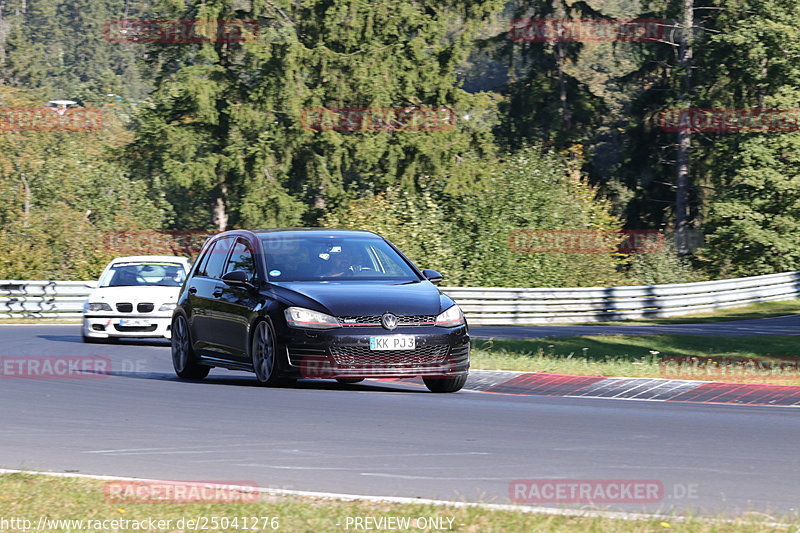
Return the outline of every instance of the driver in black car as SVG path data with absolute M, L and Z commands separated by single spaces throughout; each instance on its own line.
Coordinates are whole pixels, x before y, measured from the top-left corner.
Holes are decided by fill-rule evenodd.
M 323 274 L 324 277 L 340 277 L 345 276 L 354 272 L 352 265 L 352 259 L 349 253 L 342 249 L 341 251 L 329 254 L 332 256 L 325 264 L 325 271 Z

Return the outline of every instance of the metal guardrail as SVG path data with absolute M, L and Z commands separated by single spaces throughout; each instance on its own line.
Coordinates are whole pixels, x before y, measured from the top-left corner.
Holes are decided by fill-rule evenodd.
M 472 325 L 513 325 L 607 321 L 678 316 L 769 301 L 788 300 L 800 297 L 800 270 L 786 273 L 705 282 L 640 286 L 564 288 L 443 288 L 445 292 L 457 301 Z
M 800 270 L 784 273 L 707 282 L 642 286 L 564 288 L 516 288 L 442 287 L 443 291 L 458 302 L 472 325 L 513 325 L 607 321 L 655 317 L 670 317 L 747 305 L 752 303 L 800 298 Z M 85 301 L 90 291 L 95 285 L 94 281 L 11 281 L 0 281 L 0 318 L 79 318 Z
M 90 292 L 96 285 L 96 281 L 43 281 L 21 280 L 0 280 L 0 318 L 81 318 L 83 305 Z

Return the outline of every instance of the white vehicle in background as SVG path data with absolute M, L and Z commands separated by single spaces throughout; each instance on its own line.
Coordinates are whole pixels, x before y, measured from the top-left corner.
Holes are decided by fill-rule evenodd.
M 112 260 L 102 273 L 97 284 L 84 304 L 82 334 L 84 343 L 111 341 L 124 337 L 147 338 L 170 338 L 171 318 L 181 286 L 190 268 L 189 260 L 181 256 L 123 256 Z

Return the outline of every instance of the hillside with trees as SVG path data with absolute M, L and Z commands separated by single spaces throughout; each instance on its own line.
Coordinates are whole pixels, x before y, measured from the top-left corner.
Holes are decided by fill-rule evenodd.
M 446 3 L 427 0 L 0 0 L 0 279 L 90 279 L 116 251 L 105 246 L 109 235 L 146 230 L 179 232 L 290 226 L 360 227 L 380 232 L 401 246 L 420 266 L 441 269 L 450 285 L 515 286 L 563 286 L 662 283 L 797 270 L 800 253 L 800 123 L 800 4 L 794 0 L 454 0 Z M 595 232 L 611 237 L 594 249 L 519 249 L 510 242 L 518 232 Z M 662 232 L 664 246 L 642 252 L 619 246 L 624 230 Z M 76 102 L 50 128 L 18 116 L 38 117 L 53 99 Z M 709 119 L 710 113 L 750 121 L 697 128 L 685 118 Z M 93 127 L 65 127 L 67 118 L 84 112 L 103 117 Z M 154 38 L 152 20 L 177 21 L 182 31 Z M 230 21 L 223 39 L 209 21 Z M 578 39 L 564 35 L 576 28 L 595 28 Z M 646 28 L 648 38 L 631 37 L 631 28 Z

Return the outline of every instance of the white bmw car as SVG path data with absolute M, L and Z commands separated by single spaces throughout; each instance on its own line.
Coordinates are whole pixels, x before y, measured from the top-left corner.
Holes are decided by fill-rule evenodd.
M 92 343 L 126 337 L 146 338 L 161 337 L 171 338 L 171 319 L 182 284 L 190 267 L 189 259 L 173 256 L 132 256 L 115 258 L 103 271 L 95 288 L 84 305 L 82 334 L 84 342 Z

